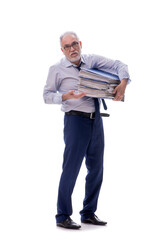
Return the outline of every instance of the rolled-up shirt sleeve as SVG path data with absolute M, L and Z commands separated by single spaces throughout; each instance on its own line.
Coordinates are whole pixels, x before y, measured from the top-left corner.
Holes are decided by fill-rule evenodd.
M 100 70 L 112 73 L 118 75 L 120 80 L 126 78 L 128 79 L 128 83 L 130 83 L 131 80 L 130 77 L 128 70 L 128 66 L 124 63 L 118 60 L 114 60 L 100 56 L 95 56 L 94 58 L 93 56 L 93 61 L 92 63 L 94 68 L 100 69 Z
M 62 93 L 60 93 L 58 92 L 59 86 L 58 82 L 59 74 L 56 70 L 54 66 L 50 67 L 47 79 L 46 84 L 44 88 L 43 94 L 44 102 L 47 104 L 61 104 L 62 102 Z
M 120 80 L 125 79 L 123 78 L 127 78 L 128 79 L 128 83 L 130 83 L 131 80 L 130 77 L 128 70 L 128 66 L 122 62 L 118 60 L 116 60 L 115 63 L 116 67 L 116 71 L 118 75 Z

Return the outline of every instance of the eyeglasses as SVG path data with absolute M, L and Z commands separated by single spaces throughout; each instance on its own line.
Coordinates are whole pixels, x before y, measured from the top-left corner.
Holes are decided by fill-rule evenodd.
M 79 47 L 79 42 L 75 41 L 74 42 L 73 41 L 71 45 L 67 44 L 63 47 L 65 51 L 70 51 L 71 49 L 71 47 L 75 49 L 76 51 Z

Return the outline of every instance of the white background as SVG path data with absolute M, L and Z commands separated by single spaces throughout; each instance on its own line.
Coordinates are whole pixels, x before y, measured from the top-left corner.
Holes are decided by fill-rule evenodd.
M 14 239 L 19 240 L 54 239 L 57 233 L 59 238 L 74 239 L 78 237 L 94 238 L 131 240 L 140 239 L 149 239 L 160 240 L 159 230 L 160 222 L 160 205 L 159 186 L 160 182 L 159 153 L 159 124 L 160 120 L 159 107 L 159 59 L 160 49 L 159 20 L 160 22 L 158 0 L 133 0 L 114 0 L 110 1 L 104 0 L 83 0 L 79 1 L 71 0 L 40 0 L 12 1 L 6 0 L 0 2 L 0 23 L 1 27 L 0 50 L 0 136 L 1 141 L 0 160 L 0 213 L 1 239 L 5 240 Z M 127 88 L 125 103 L 108 101 L 108 112 L 112 116 L 108 119 L 104 119 L 106 149 L 105 153 L 104 180 L 99 200 L 97 214 L 100 218 L 108 221 L 108 227 L 82 226 L 81 231 L 69 231 L 56 228 L 54 216 L 56 212 L 57 191 L 61 169 L 63 153 L 63 114 L 58 106 L 44 104 L 42 95 L 48 72 L 49 67 L 58 61 L 63 56 L 60 50 L 59 41 L 59 34 L 69 30 L 77 32 L 83 44 L 83 53 L 94 53 L 114 59 L 118 59 L 128 64 L 132 82 Z M 79 223 L 79 213 L 81 209 L 84 195 L 84 179 L 87 172 L 83 164 L 73 195 L 73 219 Z

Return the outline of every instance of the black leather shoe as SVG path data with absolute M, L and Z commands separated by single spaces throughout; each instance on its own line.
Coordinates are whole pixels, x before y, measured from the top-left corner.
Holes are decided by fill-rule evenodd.
M 77 224 L 69 217 L 69 218 L 62 222 L 58 223 L 57 224 L 58 227 L 61 227 L 69 229 L 77 229 L 81 228 L 81 226 Z
M 93 215 L 93 216 L 85 220 L 80 221 L 83 223 L 84 223 L 96 225 L 100 225 L 103 226 L 107 224 L 107 222 L 102 221 L 95 215 Z

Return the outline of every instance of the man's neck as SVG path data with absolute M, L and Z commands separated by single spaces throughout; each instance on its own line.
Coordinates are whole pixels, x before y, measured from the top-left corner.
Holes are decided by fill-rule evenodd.
M 81 61 L 81 59 L 79 59 L 79 60 L 75 62 L 71 62 L 78 66 L 80 65 Z
M 78 66 L 80 65 L 81 61 L 81 57 L 76 61 L 69 61 L 72 63 Z

